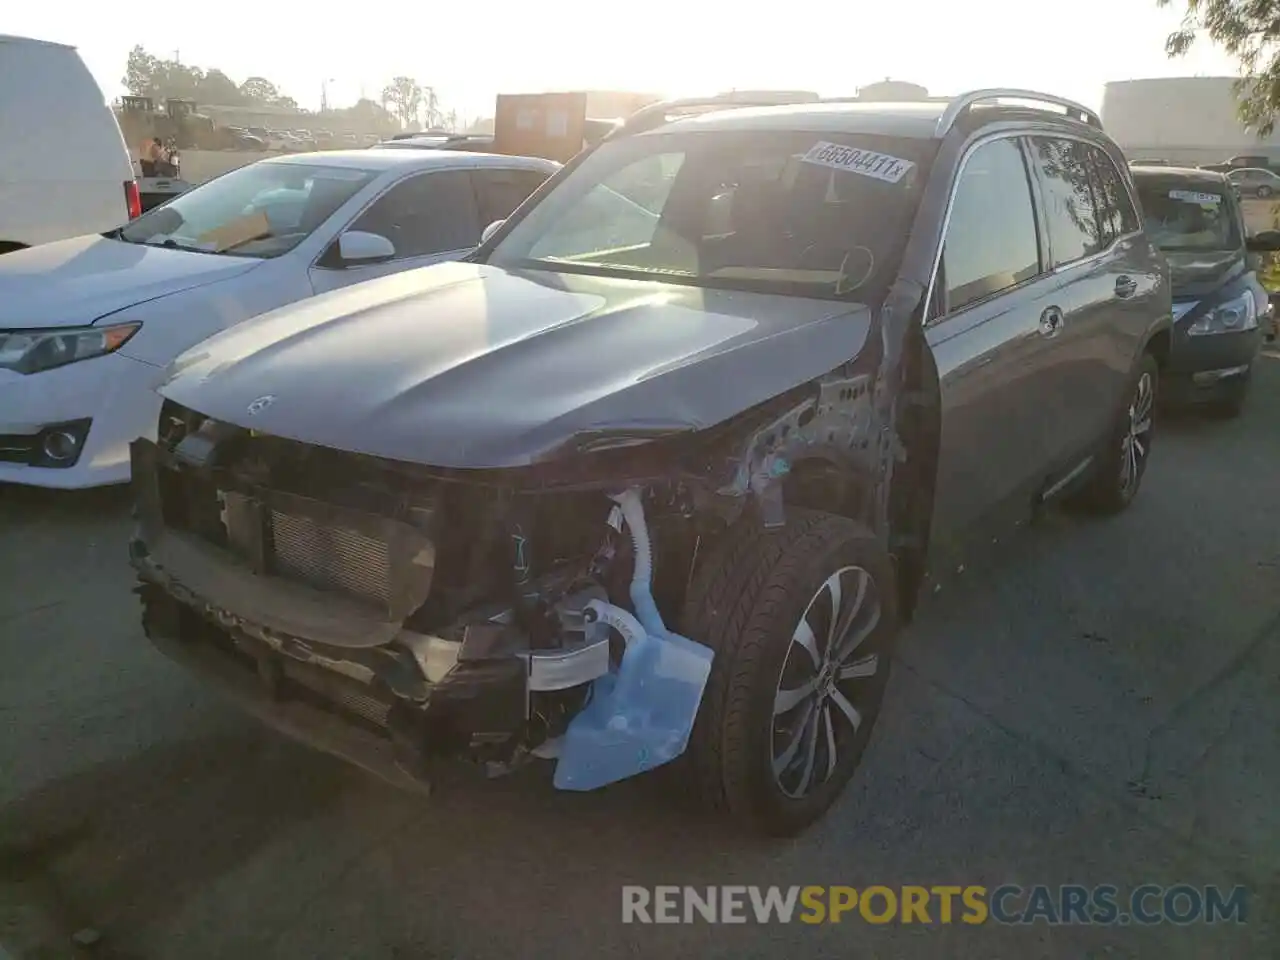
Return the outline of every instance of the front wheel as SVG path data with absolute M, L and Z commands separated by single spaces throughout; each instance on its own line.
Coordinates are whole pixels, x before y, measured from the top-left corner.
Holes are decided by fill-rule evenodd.
M 1272 195 L 1273 191 L 1271 187 L 1264 185 L 1257 187 L 1256 192 L 1257 198 L 1262 199 L 1268 198 Z
M 1074 502 L 1098 513 L 1113 514 L 1126 509 L 1136 496 L 1144 476 L 1150 454 L 1154 431 L 1159 369 L 1154 357 L 1149 353 L 1143 355 L 1129 384 L 1126 403 L 1122 408 L 1100 454 L 1094 475 Z
M 682 621 L 689 636 L 711 646 L 717 653 L 685 761 L 706 805 L 759 832 L 776 836 L 794 835 L 821 817 L 838 798 L 860 762 L 883 702 L 898 625 L 892 564 L 882 544 L 860 524 L 843 517 L 792 508 L 785 528 L 770 532 L 755 526 L 730 533 L 716 555 L 706 560 L 691 590 Z

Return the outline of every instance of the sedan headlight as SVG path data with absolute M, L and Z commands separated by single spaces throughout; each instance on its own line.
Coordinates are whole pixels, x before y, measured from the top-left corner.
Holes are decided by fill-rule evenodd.
M 1247 292 L 1210 310 L 1188 328 L 1188 334 L 1194 336 L 1241 332 L 1256 329 L 1258 325 L 1258 319 L 1256 303 L 1252 290 Z
M 117 350 L 140 329 L 141 323 L 136 322 L 94 327 L 15 331 L 0 331 L 0 369 L 8 369 L 23 374 L 40 372 L 78 361 L 108 354 Z

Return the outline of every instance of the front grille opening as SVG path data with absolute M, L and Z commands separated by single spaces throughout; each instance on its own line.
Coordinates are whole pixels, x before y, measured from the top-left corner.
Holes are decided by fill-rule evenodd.
M 158 478 L 162 520 L 166 526 L 192 533 L 219 547 L 226 547 L 228 543 L 227 531 L 223 519 L 223 505 L 216 485 L 209 479 L 184 470 L 160 470 Z
M 392 565 L 389 545 L 384 541 L 347 528 L 327 525 L 308 517 L 288 514 L 272 508 L 270 515 L 272 550 L 272 572 L 297 579 L 320 589 L 335 589 L 384 604 L 390 602 Z

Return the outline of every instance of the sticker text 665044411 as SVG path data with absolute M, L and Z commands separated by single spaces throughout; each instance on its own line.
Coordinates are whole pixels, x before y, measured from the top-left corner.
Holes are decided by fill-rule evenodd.
M 910 161 L 869 150 L 844 146 L 830 142 L 820 141 L 812 146 L 803 158 L 804 162 L 815 164 L 859 174 L 892 183 L 898 183 L 915 165 Z

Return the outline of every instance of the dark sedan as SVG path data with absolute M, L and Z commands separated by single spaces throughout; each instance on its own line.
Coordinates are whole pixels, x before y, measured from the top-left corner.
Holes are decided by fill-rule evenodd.
M 1228 175 L 1202 170 L 1175 168 L 1132 168 L 1149 235 L 1171 264 L 1174 326 L 1169 365 L 1163 385 L 1165 399 L 1177 403 L 1203 403 L 1230 415 L 1239 414 L 1249 388 L 1253 364 L 1264 329 L 1270 330 L 1272 309 L 1266 289 L 1260 284 L 1251 250 L 1269 249 L 1274 233 L 1247 239 L 1241 207 Z

